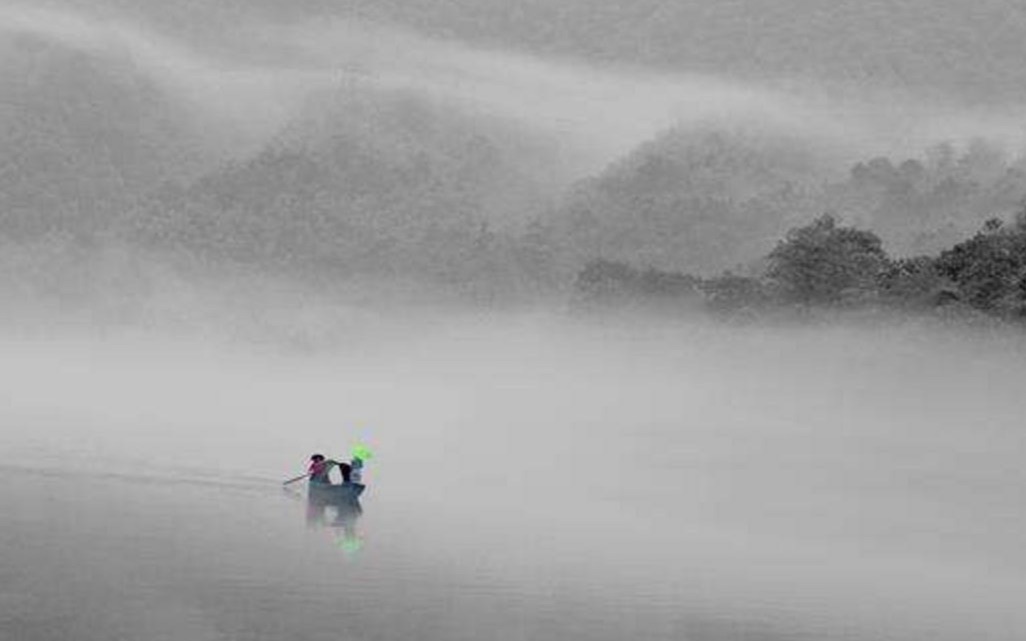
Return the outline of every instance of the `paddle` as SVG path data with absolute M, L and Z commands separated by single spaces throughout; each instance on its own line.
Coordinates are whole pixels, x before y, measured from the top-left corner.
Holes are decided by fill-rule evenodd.
M 311 474 L 311 472 L 307 472 L 307 473 L 300 476 L 283 481 L 283 487 L 288 485 L 302 480 L 308 478 Z M 337 462 L 332 460 L 324 460 L 323 462 L 326 467 L 322 468 L 329 471 L 332 465 L 337 465 Z
M 300 476 L 283 481 L 283 485 L 288 485 L 305 479 L 310 476 L 310 472 L 308 472 Z M 329 470 L 331 465 L 337 465 L 338 463 L 332 460 L 326 460 L 327 467 Z
M 309 472 L 300 476 L 284 481 L 283 480 L 283 485 L 288 485 L 305 479 L 309 476 Z

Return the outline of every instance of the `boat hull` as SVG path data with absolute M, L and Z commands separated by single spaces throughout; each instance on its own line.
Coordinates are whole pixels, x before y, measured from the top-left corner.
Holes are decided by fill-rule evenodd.
M 364 484 L 354 483 L 333 484 L 315 483 L 309 483 L 309 500 L 327 505 L 338 504 L 346 504 L 355 502 L 365 489 Z

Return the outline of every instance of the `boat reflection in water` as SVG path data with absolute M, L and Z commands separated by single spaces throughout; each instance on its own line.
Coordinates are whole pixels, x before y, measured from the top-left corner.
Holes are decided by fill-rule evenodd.
M 355 554 L 362 546 L 362 540 L 359 535 L 356 526 L 363 511 L 359 498 L 365 488 L 362 484 L 356 483 L 329 484 L 325 483 L 310 483 L 308 488 L 306 520 L 308 526 L 329 528 L 335 531 L 337 545 L 348 555 Z

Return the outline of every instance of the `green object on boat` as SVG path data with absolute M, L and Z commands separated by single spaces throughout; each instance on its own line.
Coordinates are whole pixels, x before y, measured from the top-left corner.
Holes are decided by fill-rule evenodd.
M 351 454 L 352 458 L 364 461 L 368 461 L 373 458 L 373 453 L 365 445 L 357 444 L 351 450 Z

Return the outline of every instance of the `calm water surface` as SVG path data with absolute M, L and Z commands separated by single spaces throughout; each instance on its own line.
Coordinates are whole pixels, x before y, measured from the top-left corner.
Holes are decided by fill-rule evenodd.
M 891 332 L 662 330 L 647 333 L 509 326 L 462 328 L 421 340 L 322 359 L 218 354 L 147 343 L 19 343 L 7 349 L 0 485 L 0 639 L 186 639 L 1026 639 L 1026 524 L 1022 382 L 1026 369 L 1018 343 Z M 304 501 L 279 487 L 313 448 L 340 454 L 354 437 L 374 443 L 378 455 L 369 468 L 363 515 L 351 529 L 309 526 Z

